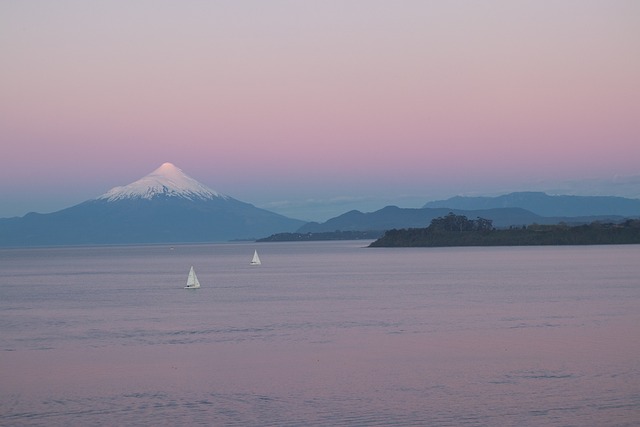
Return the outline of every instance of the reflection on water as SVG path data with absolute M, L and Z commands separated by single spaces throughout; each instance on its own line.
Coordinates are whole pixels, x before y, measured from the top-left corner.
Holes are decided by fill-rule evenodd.
M 633 426 L 640 420 L 640 265 L 640 246 L 410 249 L 365 249 L 362 242 L 259 244 L 263 266 L 249 267 L 255 244 L 115 247 L 0 250 L 0 425 L 297 425 L 560 426 Z M 202 289 L 182 290 L 190 265 L 196 268 Z

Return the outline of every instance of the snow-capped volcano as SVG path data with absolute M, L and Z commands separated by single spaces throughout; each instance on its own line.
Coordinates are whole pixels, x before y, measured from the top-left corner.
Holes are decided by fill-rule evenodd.
M 167 162 L 146 176 L 130 184 L 113 188 L 98 198 L 110 201 L 114 201 L 126 199 L 152 199 L 158 197 L 180 197 L 192 200 L 204 200 L 218 198 L 228 199 L 228 196 L 219 193 L 211 189 L 188 176 L 173 164 Z
M 189 177 L 171 163 L 165 163 L 150 174 L 128 185 L 114 188 L 98 198 L 49 214 L 28 214 L 23 217 L 0 221 L 0 246 L 24 246 L 82 244 L 124 244 L 216 242 L 220 241 L 253 239 L 283 232 L 293 232 L 302 226 L 304 222 L 277 214 L 219 193 Z

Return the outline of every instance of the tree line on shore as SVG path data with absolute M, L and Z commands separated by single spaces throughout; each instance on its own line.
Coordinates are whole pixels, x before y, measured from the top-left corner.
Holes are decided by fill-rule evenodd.
M 595 222 L 588 224 L 573 226 L 563 223 L 552 225 L 545 225 L 533 224 L 528 226 L 512 227 L 505 229 L 496 229 L 493 225 L 491 220 L 481 218 L 469 219 L 465 216 L 451 213 L 445 216 L 433 219 L 428 227 L 424 228 L 394 229 L 386 231 L 384 235 L 372 243 L 369 247 L 436 247 L 459 246 L 514 246 L 537 245 L 587 245 L 610 244 L 640 244 L 640 219 L 628 219 L 620 223 L 607 223 Z

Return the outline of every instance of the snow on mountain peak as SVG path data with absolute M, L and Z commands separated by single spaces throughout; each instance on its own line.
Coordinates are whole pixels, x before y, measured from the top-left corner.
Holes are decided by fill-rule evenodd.
M 180 197 L 192 200 L 201 199 L 226 198 L 228 197 L 211 189 L 185 174 L 181 170 L 171 163 L 166 162 L 146 176 L 130 184 L 113 188 L 98 198 L 113 201 L 134 198 L 151 199 L 159 196 L 172 197 Z

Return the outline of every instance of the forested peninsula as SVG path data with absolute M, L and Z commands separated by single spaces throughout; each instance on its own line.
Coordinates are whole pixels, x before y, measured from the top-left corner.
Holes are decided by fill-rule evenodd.
M 516 246 L 539 245 L 591 245 L 614 244 L 640 244 L 640 219 L 628 219 L 620 223 L 606 223 L 594 222 L 589 224 L 573 226 L 562 223 L 555 225 L 540 225 L 534 224 L 527 226 L 504 229 L 496 229 L 490 220 L 479 218 L 475 220 L 469 219 L 465 216 L 451 213 L 445 216 L 433 219 L 428 227 L 424 228 L 394 229 L 386 231 L 382 237 L 371 243 L 369 247 L 441 247 L 464 246 Z

